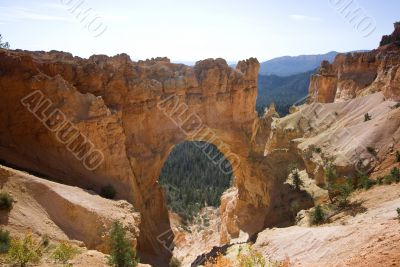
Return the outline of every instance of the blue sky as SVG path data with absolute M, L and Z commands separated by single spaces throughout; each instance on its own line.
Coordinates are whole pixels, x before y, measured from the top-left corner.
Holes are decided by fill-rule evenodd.
M 261 61 L 284 55 L 317 54 L 334 50 L 343 52 L 377 47 L 382 35 L 391 33 L 393 29 L 393 22 L 400 20 L 400 1 L 396 0 L 379 1 L 375 0 L 246 0 L 203 0 L 199 1 L 169 0 L 115 0 L 111 1 L 93 0 L 0 0 L 0 32 L 13 48 L 32 50 L 58 50 L 67 51 L 82 57 L 98 54 L 114 55 L 120 53 L 127 53 L 134 59 L 144 59 L 159 56 L 166 56 L 175 61 L 195 61 L 200 59 L 222 57 L 231 62 L 255 56 Z M 355 12 L 345 16 L 349 10 Z M 348 9 L 342 10 L 348 4 Z

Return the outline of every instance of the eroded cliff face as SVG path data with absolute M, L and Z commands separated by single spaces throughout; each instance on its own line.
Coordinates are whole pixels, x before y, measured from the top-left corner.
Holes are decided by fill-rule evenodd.
M 272 156 L 280 151 L 285 150 L 292 154 L 297 154 L 300 158 L 299 164 L 305 169 L 310 177 L 314 178 L 317 184 L 321 185 L 325 184 L 324 169 L 329 164 L 333 164 L 340 178 L 354 176 L 358 173 L 370 174 L 374 177 L 387 173 L 390 168 L 394 166 L 394 154 L 400 143 L 400 111 L 397 104 L 400 99 L 400 46 L 398 41 L 394 41 L 399 37 L 399 25 L 395 24 L 396 28 L 390 39 L 391 41 L 370 52 L 339 54 L 333 63 L 323 62 L 317 74 L 312 76 L 309 89 L 308 104 L 293 108 L 293 113 L 284 118 L 274 120 L 270 136 L 265 148 L 265 153 Z M 364 119 L 367 112 L 371 120 Z
M 315 102 L 326 103 L 336 102 L 349 100 L 359 96 L 370 94 L 375 92 L 382 91 L 387 98 L 394 100 L 399 100 L 398 96 L 400 91 L 399 85 L 400 73 L 399 67 L 400 61 L 400 48 L 394 47 L 389 48 L 387 47 L 363 53 L 357 53 L 339 54 L 331 65 L 325 61 L 321 67 L 319 73 L 312 76 L 309 91 L 309 103 Z
M 388 38 L 393 42 L 381 42 L 384 44 L 377 49 L 369 52 L 340 54 L 336 57 L 334 62 L 330 65 L 327 61 L 322 63 L 318 73 L 312 76 L 310 85 L 308 102 L 330 103 L 349 100 L 359 96 L 363 96 L 380 91 L 390 100 L 400 101 L 400 45 L 399 41 L 394 41 L 399 38 L 399 33 L 400 29 L 398 24 L 395 24 L 395 30 L 392 35 L 383 37 L 383 39 Z
M 270 204 L 269 193 L 273 184 L 269 178 L 269 166 L 265 167 L 256 159 L 263 156 L 263 136 L 269 136 L 269 124 L 258 120 L 255 109 L 257 79 L 259 64 L 255 58 L 239 62 L 236 69 L 231 69 L 223 59 L 210 59 L 198 62 L 194 67 L 171 63 L 165 58 L 134 62 L 125 54 L 113 57 L 93 56 L 88 59 L 83 59 L 61 52 L 35 52 L 0 50 L 0 86 L 3 96 L 0 100 L 0 158 L 7 163 L 33 171 L 61 182 L 99 191 L 106 185 L 112 185 L 117 190 L 117 198 L 130 200 L 141 214 L 139 249 L 142 260 L 157 259 L 166 262 L 170 254 L 168 247 L 173 236 L 170 228 L 165 198 L 157 180 L 164 162 L 175 145 L 186 140 L 206 141 L 217 146 L 233 166 L 235 196 L 225 200 L 221 208 L 223 233 L 221 237 L 222 244 L 238 236 L 241 231 L 251 235 L 262 229 L 266 224 Z M 216 162 L 223 170 L 226 162 Z

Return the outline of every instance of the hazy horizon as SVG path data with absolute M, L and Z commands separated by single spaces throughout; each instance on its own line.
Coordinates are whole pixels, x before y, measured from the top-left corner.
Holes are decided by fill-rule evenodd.
M 400 2 L 393 0 L 388 1 L 384 4 L 369 0 L 328 0 L 324 1 L 308 0 L 302 2 L 291 0 L 276 2 L 255 0 L 246 2 L 234 1 L 218 1 L 186 2 L 179 0 L 164 2 L 160 0 L 148 2 L 126 1 L 60 0 L 56 1 L 46 0 L 36 3 L 24 0 L 7 0 L 0 3 L 0 32 L 13 49 L 36 50 L 58 50 L 72 53 L 73 55 L 87 58 L 94 54 L 105 54 L 111 56 L 125 52 L 134 60 L 166 56 L 174 62 L 191 63 L 207 58 L 224 58 L 228 63 L 233 64 L 240 60 L 255 57 L 261 62 L 277 57 L 316 54 L 323 54 L 333 51 L 345 52 L 357 50 L 370 50 L 377 47 L 382 35 L 392 33 L 393 23 L 400 19 L 396 13 L 400 7 Z

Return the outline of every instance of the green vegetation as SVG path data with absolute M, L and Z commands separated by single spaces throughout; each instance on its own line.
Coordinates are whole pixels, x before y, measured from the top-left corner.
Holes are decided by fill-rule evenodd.
M 5 192 L 1 192 L 0 195 L 0 210 L 10 210 L 12 207 L 14 200 L 11 195 Z
M 303 181 L 301 180 L 300 175 L 297 168 L 295 169 L 293 169 L 292 172 L 293 185 L 296 190 L 300 190 L 300 187 L 304 185 Z
M 7 49 L 11 48 L 10 47 L 9 43 L 7 42 L 3 42 L 3 37 L 0 33 L 0 48 Z
M 314 225 L 316 224 L 320 224 L 324 222 L 325 218 L 325 213 L 321 206 L 322 205 L 317 205 L 313 211 L 310 214 L 311 223 Z
M 323 152 L 322 151 L 320 147 L 315 147 L 314 150 L 314 152 L 319 154 L 319 153 Z
M 400 182 L 400 170 L 396 167 L 392 169 L 390 174 L 393 178 L 396 183 Z
M 358 174 L 354 180 L 354 185 L 353 183 L 354 189 L 363 189 L 367 190 L 371 188 L 372 186 L 376 184 L 376 181 L 372 180 L 366 175 L 362 174 Z
M 372 147 L 368 146 L 367 149 L 368 152 L 372 155 L 376 156 L 376 150 Z
M 17 264 L 21 267 L 25 267 L 29 262 L 34 264 L 39 262 L 42 256 L 42 247 L 39 242 L 38 242 L 33 238 L 32 234 L 28 234 L 22 239 L 12 239 L 10 247 L 8 252 L 8 256 L 10 263 Z
M 108 263 L 110 266 L 121 267 L 128 267 L 137 266 L 139 261 L 136 256 L 136 252 L 131 246 L 130 242 L 126 236 L 126 232 L 121 223 L 117 221 L 115 221 L 112 226 L 109 234 L 110 236 L 110 255 L 108 258 Z
M 176 257 L 172 257 L 169 264 L 169 267 L 181 267 L 182 265 L 181 261 L 177 258 Z
M 396 162 L 400 162 L 400 151 L 396 151 Z
M 366 113 L 365 115 L 364 113 L 364 119 L 365 123 L 366 121 L 370 121 L 372 119 L 370 115 L 368 114 L 370 113 Z
M 400 208 L 398 208 L 396 209 L 397 213 L 397 217 L 400 223 Z
M 330 164 L 325 168 L 324 175 L 325 173 L 325 178 L 327 182 L 327 188 L 329 198 L 332 204 L 334 201 L 335 195 L 336 197 L 335 187 L 337 176 L 336 170 L 335 169 L 332 164 Z
M 104 198 L 110 199 L 114 199 L 116 195 L 116 191 L 114 187 L 112 185 L 108 185 L 101 188 L 101 190 L 100 195 Z
M 180 215 L 184 222 L 191 221 L 201 208 L 208 206 L 218 207 L 220 204 L 220 198 L 223 192 L 228 189 L 232 178 L 231 172 L 227 174 L 221 171 L 218 165 L 213 162 L 224 160 L 223 156 L 214 145 L 209 145 L 203 142 L 185 142 L 176 146 L 165 163 L 162 169 L 159 181 L 166 191 L 168 206 L 175 212 Z M 201 148 L 208 145 L 207 149 L 202 149 L 207 152 L 207 156 Z M 208 155 L 215 160 L 209 159 Z
M 338 192 L 337 201 L 338 199 L 339 205 L 340 207 L 344 207 L 348 205 L 349 204 L 348 199 L 351 194 L 353 190 L 351 186 L 347 183 L 341 183 L 343 184 L 335 185 L 335 188 Z
M 45 248 L 49 246 L 50 242 L 49 236 L 48 235 L 44 235 L 42 238 L 42 240 L 41 245 Z
M 240 267 L 262 267 L 267 266 L 266 260 L 260 252 L 254 250 L 251 245 L 248 248 L 248 249 L 247 253 L 243 253 L 243 251 L 241 247 L 239 249 L 237 257 L 238 262 Z
M 60 263 L 65 265 L 69 262 L 68 261 L 73 259 L 79 252 L 79 250 L 75 247 L 67 243 L 63 242 L 56 247 L 56 248 L 51 255 L 51 258 L 55 260 L 55 262 Z
M 310 71 L 285 77 L 282 77 L 274 75 L 259 75 L 258 82 L 258 94 L 256 106 L 256 110 L 261 117 L 264 112 L 265 107 L 269 106 L 273 103 L 275 103 L 277 112 L 282 116 L 287 115 L 291 106 L 301 99 L 305 98 L 307 95 L 310 82 L 310 77 L 317 71 L 315 70 Z
M 0 230 L 0 254 L 7 253 L 9 251 L 11 240 L 9 231 L 8 231 L 1 229 Z
M 400 181 L 400 170 L 396 167 L 394 167 L 389 174 L 383 177 L 378 178 L 379 183 L 382 184 L 382 183 L 385 184 L 399 183 Z

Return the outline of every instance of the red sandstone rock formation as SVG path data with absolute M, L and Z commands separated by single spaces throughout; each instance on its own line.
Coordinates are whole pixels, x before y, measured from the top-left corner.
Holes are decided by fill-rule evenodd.
M 97 56 L 84 59 L 60 52 L 35 52 L 0 50 L 0 89 L 3 96 L 0 101 L 0 158 L 7 163 L 36 172 L 64 183 L 100 191 L 103 186 L 112 185 L 117 191 L 117 197 L 132 202 L 141 215 L 139 250 L 143 260 L 168 258 L 170 254 L 163 243 L 163 237 L 171 237 L 167 209 L 163 192 L 157 181 L 163 164 L 174 145 L 185 140 L 202 140 L 215 144 L 234 166 L 234 183 L 238 193 L 229 206 L 226 202 L 222 207 L 224 233 L 220 240 L 227 242 L 242 231 L 251 235 L 264 228 L 269 207 L 269 193 L 272 183 L 263 177 L 269 172 L 261 168 L 250 158 L 253 123 L 257 120 L 255 108 L 257 78 L 259 64 L 255 58 L 239 62 L 236 69 L 231 69 L 223 59 L 210 59 L 198 62 L 194 67 L 171 63 L 165 58 L 134 62 L 125 54 L 113 57 Z M 93 150 L 100 151 L 103 157 L 96 161 Z M 86 168 L 92 162 L 101 162 L 98 168 Z M 78 137 L 69 132 L 72 126 Z M 270 133 L 265 125 L 264 134 Z M 70 123 L 70 127 L 64 127 L 65 123 Z
M 312 76 L 309 91 L 309 103 L 316 102 L 327 103 L 343 101 L 380 91 L 382 91 L 387 98 L 396 101 L 400 101 L 400 47 L 399 42 L 392 41 L 376 49 L 369 52 L 357 53 L 339 54 L 333 63 L 323 62 L 318 73 Z M 392 35 L 384 37 L 383 40 L 390 39 L 397 40 L 400 35 L 399 23 L 395 23 L 395 30 Z

